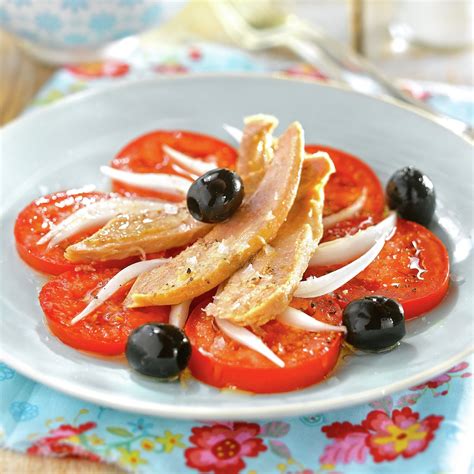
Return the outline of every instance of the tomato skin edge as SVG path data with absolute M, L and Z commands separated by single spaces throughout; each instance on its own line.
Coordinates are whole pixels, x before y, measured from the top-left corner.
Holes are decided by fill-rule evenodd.
M 449 271 L 442 285 L 435 292 L 417 299 L 413 299 L 402 303 L 405 313 L 405 319 L 408 320 L 415 319 L 425 314 L 439 305 L 447 294 L 449 287 Z
M 193 376 L 200 381 L 209 385 L 219 388 L 234 388 L 255 393 L 277 393 L 288 392 L 308 387 L 324 380 L 337 364 L 342 344 L 342 337 L 339 333 L 333 342 L 334 347 L 316 360 L 317 368 L 314 359 L 306 361 L 296 367 L 253 368 L 227 365 L 221 363 L 198 348 L 194 348 L 190 359 L 189 368 Z
M 314 153 L 320 151 L 328 152 L 336 167 L 336 172 L 333 176 L 337 176 L 337 162 L 340 161 L 347 162 L 352 168 L 356 168 L 363 171 L 363 172 L 370 181 L 365 185 L 369 184 L 372 191 L 367 201 L 371 199 L 373 208 L 371 212 L 362 212 L 362 215 L 372 216 L 377 219 L 382 217 L 385 209 L 385 194 L 383 186 L 373 168 L 360 158 L 346 151 L 326 145 L 318 144 L 307 144 L 304 149 L 308 153 Z M 345 172 L 340 170 L 341 174 L 346 174 Z M 326 188 L 326 193 L 327 193 L 330 188 Z
M 98 306 L 89 317 L 94 318 L 92 325 L 83 320 L 72 326 L 71 321 L 88 303 L 103 284 L 119 272 L 119 268 L 112 268 L 93 272 L 77 271 L 68 271 L 50 280 L 44 285 L 39 293 L 39 303 L 44 315 L 44 322 L 55 337 L 68 346 L 97 356 L 116 356 L 124 353 L 129 333 L 142 324 L 153 322 L 167 322 L 169 318 L 169 307 L 157 307 L 150 310 L 129 310 L 123 307 L 123 301 L 131 286 L 133 281 L 118 288 L 116 292 Z M 114 315 L 112 319 L 107 316 Z
M 442 256 L 442 265 L 440 265 L 445 271 L 443 279 L 438 287 L 430 293 L 418 297 L 416 296 L 404 299 L 402 298 L 396 300 L 403 306 L 405 314 L 405 319 L 408 321 L 421 317 L 438 306 L 446 296 L 448 292 L 450 284 L 450 262 L 448 252 L 445 245 L 438 236 L 426 228 L 425 230 L 429 232 L 430 239 L 438 245 L 440 253 Z M 347 307 L 348 302 L 338 300 L 339 305 L 343 308 Z M 403 221 L 412 225 L 423 226 L 409 221 Z
M 94 357 L 101 356 L 114 356 L 123 355 L 125 348 L 126 342 L 122 342 L 112 343 L 108 342 L 104 344 L 97 342 L 95 344 L 88 340 L 79 341 L 76 336 L 75 339 L 62 325 L 53 322 L 47 318 L 45 318 L 45 323 L 51 331 L 52 335 L 71 348 L 77 350 L 83 351 L 93 355 Z
M 447 295 L 449 288 L 449 273 L 448 271 L 441 286 L 434 292 L 419 298 L 415 298 L 404 301 L 405 300 L 396 300 L 400 303 L 404 310 L 405 316 L 405 320 L 409 321 L 421 317 L 439 305 Z M 344 309 L 351 301 L 338 301 L 338 304 Z M 372 294 L 368 292 L 366 296 L 371 296 Z
M 58 276 L 68 271 L 86 268 L 97 270 L 116 267 L 120 268 L 124 268 L 138 261 L 138 257 L 130 257 L 120 260 L 98 261 L 90 263 L 75 263 L 71 262 L 61 263 L 48 262 L 38 257 L 31 252 L 23 245 L 16 242 L 16 246 L 17 252 L 21 259 L 31 268 L 47 276 Z
M 23 245 L 16 242 L 16 247 L 18 254 L 23 261 L 30 267 L 35 270 L 43 274 L 56 276 L 64 272 L 72 269 L 72 265 L 64 264 L 64 267 L 59 264 L 46 262 L 36 256 L 31 252 Z
M 448 252 L 446 247 L 438 236 L 431 231 L 431 236 L 443 251 L 443 258 L 446 269 L 446 271 L 443 282 L 435 291 L 428 295 L 423 296 L 419 298 L 414 298 L 402 304 L 405 311 L 405 319 L 407 320 L 414 319 L 423 315 L 433 309 L 440 304 L 447 294 L 449 289 L 450 273 L 450 262 Z

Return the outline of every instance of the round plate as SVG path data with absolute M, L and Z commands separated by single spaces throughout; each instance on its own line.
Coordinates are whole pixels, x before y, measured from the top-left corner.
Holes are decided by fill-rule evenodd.
M 471 232 L 473 203 L 472 148 L 468 142 L 431 120 L 405 107 L 338 88 L 307 82 L 266 77 L 240 76 L 198 76 L 127 83 L 78 95 L 26 116 L 6 127 L 1 134 L 2 161 L 0 267 L 2 281 L 0 293 L 1 335 L 1 358 L 24 375 L 67 393 L 105 406 L 154 415 L 181 418 L 258 418 L 287 416 L 318 412 L 368 401 L 421 382 L 447 369 L 469 354 L 472 349 L 473 265 Z M 214 135 L 231 142 L 222 127 L 224 123 L 242 127 L 242 117 L 257 113 L 269 113 L 279 117 L 281 128 L 298 119 L 304 126 L 307 143 L 321 143 L 343 149 L 361 157 L 373 167 L 383 182 L 397 169 L 405 165 L 415 165 L 425 171 L 436 184 L 438 207 L 433 229 L 449 248 L 452 266 L 452 283 L 445 301 L 428 315 L 408 325 L 408 335 L 397 350 L 381 355 L 362 355 L 346 357 L 326 382 L 300 391 L 271 395 L 257 395 L 217 390 L 193 380 L 184 385 L 177 383 L 160 383 L 132 373 L 121 360 L 95 358 L 67 347 L 50 334 L 44 323 L 36 295 L 45 279 L 23 264 L 15 250 L 12 230 L 16 215 L 30 200 L 48 192 L 95 183 L 106 190 L 108 183 L 99 175 L 99 165 L 107 163 L 124 144 L 141 134 L 156 129 L 188 129 Z

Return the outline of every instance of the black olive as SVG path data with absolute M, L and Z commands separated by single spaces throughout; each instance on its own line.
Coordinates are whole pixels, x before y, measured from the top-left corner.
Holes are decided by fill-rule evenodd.
M 429 177 L 416 168 L 409 166 L 396 171 L 389 180 L 386 189 L 388 204 L 390 208 L 396 210 L 401 217 L 413 221 L 420 223 L 421 225 L 428 226 L 433 216 L 436 205 L 436 196 L 433 184 Z
M 219 168 L 206 173 L 194 181 L 187 193 L 187 206 L 189 211 L 194 218 L 199 221 L 209 223 L 216 223 L 224 221 L 233 215 L 241 204 L 244 196 L 244 187 L 241 179 L 235 172 L 223 168 Z
M 163 379 L 175 378 L 188 364 L 191 353 L 191 345 L 184 332 L 180 329 L 172 325 L 159 323 L 148 323 L 137 328 L 129 335 L 125 352 L 129 365 L 134 369 L 142 374 Z
M 404 310 L 398 302 L 392 299 L 381 296 L 371 296 L 352 301 L 345 309 L 343 313 L 343 322 L 347 329 L 347 334 L 346 338 L 347 342 L 356 348 L 361 350 L 375 352 L 380 352 L 388 350 L 396 346 L 406 333 L 405 326 Z

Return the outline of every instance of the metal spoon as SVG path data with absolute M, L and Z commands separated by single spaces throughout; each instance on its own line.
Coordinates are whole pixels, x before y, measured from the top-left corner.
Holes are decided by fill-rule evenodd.
M 414 98 L 400 89 L 371 63 L 339 42 L 330 38 L 323 32 L 307 24 L 293 15 L 284 13 L 273 1 L 252 2 L 252 5 L 259 5 L 260 13 L 248 10 L 245 2 L 241 3 L 231 0 L 222 0 L 211 3 L 224 29 L 235 43 L 248 50 L 257 51 L 280 47 L 285 47 L 310 64 L 316 66 L 332 78 L 348 85 L 354 90 L 371 95 L 391 97 L 429 113 L 445 126 L 472 139 L 474 135 L 472 127 L 457 119 L 440 114 L 427 104 Z

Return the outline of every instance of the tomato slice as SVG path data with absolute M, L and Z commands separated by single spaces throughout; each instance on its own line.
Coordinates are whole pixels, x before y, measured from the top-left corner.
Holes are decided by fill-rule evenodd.
M 330 178 L 328 183 L 325 188 L 325 196 L 324 215 L 326 216 L 338 212 L 354 203 L 361 194 L 365 188 L 367 195 L 365 202 L 357 217 L 363 222 L 370 218 L 378 221 L 383 215 L 385 204 L 385 200 L 384 191 L 378 178 L 372 169 L 365 163 L 358 158 L 346 152 L 330 147 L 322 145 L 307 145 L 305 148 L 308 153 L 314 153 L 318 151 L 325 151 L 330 155 L 335 165 L 336 171 Z M 346 231 L 351 232 L 351 224 L 347 222 L 345 226 L 347 226 Z M 339 230 L 344 229 L 344 223 L 339 223 Z M 325 241 L 328 233 L 326 230 L 325 235 Z
M 76 263 L 72 263 L 65 259 L 64 252 L 66 247 L 83 239 L 95 232 L 98 228 L 92 228 L 87 231 L 75 235 L 65 240 L 55 247 L 49 248 L 47 243 L 41 245 L 37 244 L 38 240 L 50 230 L 52 225 L 60 222 L 79 209 L 90 204 L 102 199 L 107 199 L 111 196 L 105 193 L 97 192 L 85 192 L 78 190 L 71 190 L 47 195 L 37 199 L 24 208 L 19 214 L 15 223 L 14 232 L 17 250 L 21 258 L 32 267 L 41 272 L 56 275 L 82 266 Z M 101 262 L 93 265 L 94 268 L 115 267 L 123 267 L 137 260 L 135 257 L 117 261 Z
M 207 135 L 185 131 L 163 131 L 159 130 L 143 135 L 134 140 L 124 147 L 112 161 L 111 166 L 118 169 L 139 173 L 163 173 L 179 175 L 189 179 L 191 175 L 174 164 L 162 150 L 163 145 L 167 145 L 187 155 L 207 161 L 215 161 L 218 167 L 233 168 L 238 154 L 234 148 L 222 141 Z M 113 181 L 113 189 L 123 194 L 162 198 L 175 201 L 180 199 L 178 197 L 134 187 L 117 181 Z
M 122 287 L 110 298 L 92 313 L 73 326 L 69 322 L 83 309 L 95 295 L 120 269 L 115 268 L 91 272 L 85 271 L 68 271 L 46 283 L 40 292 L 39 299 L 49 327 L 55 336 L 69 346 L 82 350 L 104 355 L 116 355 L 124 352 L 128 336 L 133 329 L 148 322 L 167 322 L 169 317 L 169 307 L 165 306 L 134 309 L 125 308 L 122 304 L 133 282 L 130 282 Z
M 406 319 L 412 319 L 425 313 L 439 304 L 446 294 L 449 284 L 449 259 L 447 250 L 441 241 L 430 231 L 424 227 L 414 222 L 398 219 L 397 224 L 397 229 L 393 237 L 387 242 L 379 255 L 368 267 L 349 282 L 334 292 L 339 304 L 343 307 L 355 299 L 371 295 L 382 295 L 398 300 L 404 308 Z M 305 277 L 312 275 L 319 276 L 333 270 L 338 267 L 312 267 L 306 272 Z M 419 259 L 419 267 L 427 272 L 420 273 L 415 269 L 410 269 L 410 262 L 416 262 L 415 258 Z
M 232 340 L 222 333 L 215 325 L 212 318 L 203 311 L 209 299 L 196 307 L 191 314 L 184 329 L 191 342 L 193 349 L 189 367 L 193 376 L 204 383 L 221 388 L 236 388 L 257 393 L 269 393 L 284 392 L 303 388 L 323 380 L 336 364 L 342 343 L 341 334 L 335 332 L 313 333 L 297 329 L 272 320 L 259 328 L 257 334 L 287 365 L 281 369 L 264 357 L 252 350 Z M 342 319 L 342 310 L 333 298 L 326 296 L 314 300 L 302 299 L 294 299 L 292 305 L 303 310 L 317 319 L 332 324 L 340 324 Z

